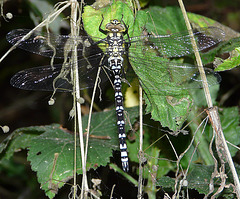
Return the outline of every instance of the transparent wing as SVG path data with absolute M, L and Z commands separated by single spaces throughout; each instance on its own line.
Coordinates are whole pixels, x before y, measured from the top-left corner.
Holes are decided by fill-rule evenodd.
M 156 56 L 163 57 L 179 57 L 194 53 L 193 52 L 189 33 L 187 32 L 181 32 L 173 34 L 165 35 L 150 35 L 130 38 L 131 47 L 129 51 L 133 51 L 138 55 L 140 51 L 142 52 L 151 50 L 155 52 Z M 198 30 L 193 32 L 194 37 L 197 43 L 199 51 L 203 51 L 211 48 L 215 46 L 224 39 L 225 35 L 223 30 L 215 27 L 209 27 L 205 28 L 202 28 Z M 137 47 L 141 45 L 141 48 Z
M 105 42 L 98 44 L 94 43 L 90 37 L 86 36 L 78 36 L 74 37 L 69 35 L 57 35 L 49 33 L 50 34 L 43 33 L 39 31 L 35 31 L 29 37 L 21 41 L 18 47 L 27 51 L 35 53 L 44 56 L 51 57 L 55 54 L 55 58 L 64 58 L 64 56 L 71 56 L 72 46 L 77 45 L 77 48 L 79 56 L 85 56 L 94 55 L 96 50 L 100 44 L 101 49 L 105 48 Z M 150 35 L 130 38 L 130 43 L 142 46 L 142 50 L 149 50 L 149 48 L 154 49 L 158 52 L 158 56 L 169 57 L 178 57 L 193 53 L 193 50 L 191 44 L 189 33 L 187 31 L 178 33 L 166 35 L 155 35 L 157 36 Z M 194 31 L 194 36 L 198 44 L 198 47 L 200 51 L 213 47 L 223 40 L 225 35 L 221 29 L 214 27 L 209 27 L 207 28 L 202 28 L 197 31 Z M 10 44 L 14 45 L 19 41 L 27 34 L 32 30 L 26 29 L 17 29 L 8 33 L 6 38 Z M 101 38 L 94 38 L 100 42 Z
M 28 34 L 32 30 L 24 29 L 16 29 L 8 33 L 6 37 L 8 42 L 13 45 L 17 43 L 18 41 L 22 40 L 17 47 L 30 52 L 38 54 L 43 56 L 50 57 L 60 58 L 64 58 L 65 56 L 69 57 L 71 56 L 72 48 L 73 46 L 77 45 L 78 57 L 85 57 L 96 54 L 97 48 L 98 50 L 98 45 L 94 44 L 90 37 L 86 36 L 78 36 L 74 37 L 69 35 L 59 35 L 43 33 L 39 31 L 35 31 L 27 38 L 23 39 L 24 36 Z M 104 42 L 100 45 L 105 46 Z M 97 40 L 101 40 L 100 38 Z
M 159 35 L 155 36 L 151 35 L 131 38 L 131 46 L 129 50 L 129 56 L 130 62 L 142 85 L 145 85 L 148 90 L 154 89 L 156 91 L 162 91 L 160 92 L 156 92 L 157 94 L 161 93 L 162 95 L 177 94 L 177 91 L 187 89 L 202 88 L 202 81 L 199 74 L 198 67 L 193 65 L 172 62 L 165 59 L 167 57 L 178 57 L 193 53 L 190 37 L 188 32 L 179 33 L 168 35 Z M 224 39 L 224 33 L 221 29 L 213 27 L 207 27 L 194 32 L 194 36 L 197 42 L 199 51 L 211 49 Z M 210 69 L 204 69 L 207 76 L 209 86 L 217 84 L 221 81 L 221 76 Z
M 56 64 L 53 69 L 51 65 L 32 68 L 23 70 L 17 73 L 11 78 L 10 82 L 12 86 L 22 89 L 29 90 L 33 90 L 52 91 L 56 88 L 56 91 L 68 92 L 72 91 L 73 85 L 71 77 L 71 71 L 72 65 L 68 65 Z M 80 88 L 81 90 L 93 87 L 97 76 L 97 72 L 99 67 L 100 67 L 101 57 L 103 57 L 98 54 L 87 59 L 89 60 L 83 59 L 79 60 L 78 65 L 79 71 L 79 76 Z M 101 84 L 109 79 L 106 75 L 111 76 L 111 72 L 101 70 L 100 74 Z M 88 64 L 92 62 L 96 63 L 95 67 L 90 67 L 92 66 Z
M 129 50 L 129 57 L 135 71 L 143 83 L 148 74 L 153 74 L 153 78 L 155 74 L 158 74 L 156 78 L 162 77 L 156 80 L 163 90 L 178 90 L 192 88 L 197 88 L 201 87 L 201 80 L 198 79 L 198 71 L 195 66 L 164 62 L 160 57 L 178 57 L 193 53 L 193 51 L 188 32 L 184 32 L 168 35 L 158 35 L 156 36 L 150 35 L 130 38 L 131 46 Z M 84 36 L 73 37 L 66 35 L 43 34 L 36 31 L 29 37 L 21 41 L 18 47 L 31 52 L 44 56 L 51 57 L 55 54 L 55 58 L 64 58 L 64 56 L 70 56 L 72 51 L 71 47 L 77 44 L 79 55 L 80 58 L 84 57 L 87 59 L 79 59 L 80 79 L 82 89 L 92 87 L 92 79 L 96 77 L 96 72 L 103 54 L 96 44 L 92 42 L 90 37 Z M 54 78 L 58 77 L 62 69 L 62 65 L 56 65 L 53 71 L 50 66 L 39 67 L 25 70 L 18 73 L 13 77 L 11 82 L 13 86 L 24 89 L 33 90 L 53 90 L 53 81 L 59 90 L 68 90 L 72 88 L 72 84 L 70 80 L 70 71 L 63 76 L 54 81 Z M 205 50 L 215 46 L 224 38 L 224 33 L 221 29 L 210 27 L 193 32 L 197 41 L 199 50 Z M 7 40 L 14 45 L 26 35 L 31 30 L 21 29 L 10 31 L 7 36 Z M 207 70 L 210 85 L 216 84 L 220 79 L 217 74 L 212 71 Z M 161 83 L 162 80 L 165 84 Z
M 158 57 L 147 57 L 139 54 L 138 57 L 133 57 L 132 53 L 129 53 L 130 62 L 142 85 L 149 90 L 154 90 L 157 95 L 178 95 L 178 91 L 189 89 L 193 89 L 202 88 L 202 81 L 199 74 L 198 67 L 193 65 L 171 62 Z M 217 84 L 222 80 L 219 74 L 210 69 L 206 68 L 205 71 L 207 77 L 208 85 L 211 86 Z

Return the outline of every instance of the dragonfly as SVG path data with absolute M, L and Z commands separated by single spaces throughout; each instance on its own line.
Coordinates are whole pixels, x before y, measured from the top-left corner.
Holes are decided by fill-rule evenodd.
M 181 57 L 193 53 L 189 34 L 186 32 L 163 35 L 144 34 L 140 36 L 130 38 L 128 34 L 128 28 L 123 20 L 114 19 L 107 23 L 104 29 L 102 29 L 103 18 L 99 26 L 99 31 L 106 35 L 104 39 L 87 36 L 79 36 L 47 34 L 35 30 L 28 38 L 23 38 L 31 31 L 27 29 L 17 29 L 12 31 L 7 34 L 7 40 L 13 45 L 18 43 L 18 48 L 44 56 L 56 59 L 70 58 L 72 54 L 72 46 L 77 44 L 78 58 L 79 79 L 80 89 L 93 88 L 99 66 L 103 69 L 99 76 L 102 82 L 107 81 L 108 76 L 112 76 L 115 93 L 115 99 L 117 122 L 121 156 L 122 167 L 125 172 L 129 171 L 128 155 L 126 141 L 125 123 L 122 88 L 122 83 L 125 78 L 126 72 L 124 68 L 125 60 L 129 64 L 137 64 L 136 71 L 142 66 L 147 67 L 146 73 L 156 70 L 166 70 L 166 62 L 157 58 L 162 57 L 162 58 Z M 15 74 L 10 81 L 11 85 L 18 88 L 28 90 L 57 91 L 72 91 L 73 88 L 72 71 L 73 62 L 66 64 L 58 64 L 36 67 L 23 70 Z M 177 63 L 168 62 L 167 67 L 176 73 L 174 78 L 170 78 L 176 86 L 173 88 L 169 86 L 160 86 L 154 89 L 161 91 L 201 87 L 201 81 L 195 78 L 198 70 L 196 66 Z M 220 29 L 215 27 L 207 27 L 193 32 L 193 34 L 197 42 L 199 51 L 203 51 L 213 47 L 223 40 L 224 36 L 224 32 Z M 211 80 L 210 85 L 219 82 L 219 78 Z M 217 76 L 210 70 L 205 70 L 208 74 Z M 140 77 L 140 83 L 144 84 Z M 146 57 L 150 52 L 151 56 Z M 189 84 L 190 80 L 194 84 Z

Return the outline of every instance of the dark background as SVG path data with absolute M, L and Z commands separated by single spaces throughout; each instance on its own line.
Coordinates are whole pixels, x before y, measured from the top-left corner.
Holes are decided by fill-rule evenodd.
M 67 93 L 61 93 L 56 95 L 57 101 L 54 106 L 48 106 L 48 101 L 51 95 L 51 92 L 46 92 L 26 91 L 14 88 L 9 83 L 11 77 L 17 72 L 24 69 L 36 66 L 49 65 L 49 59 L 17 49 L 10 53 L 0 64 L 0 125 L 6 125 L 10 127 L 10 132 L 5 134 L 0 130 L 0 142 L 14 130 L 21 127 L 36 125 L 44 125 L 56 122 L 66 126 L 71 126 L 71 122 L 69 119 L 68 113 L 72 106 L 71 95 Z M 12 164 L 7 165 L 0 167 L 0 199 L 4 198 L 45 198 L 43 191 L 40 190 L 37 182 L 35 173 L 31 171 L 29 163 L 26 160 L 26 151 L 22 151 L 15 156 Z M 190 1 L 185 1 L 186 11 L 196 13 L 211 18 L 237 31 L 240 31 L 240 2 L 237 0 L 233 1 L 225 0 L 192 0 Z M 13 19 L 5 21 L 2 16 L 0 27 L 0 57 L 12 46 L 5 40 L 5 35 L 11 30 L 19 28 L 33 28 L 34 25 L 29 15 L 30 6 L 28 1 L 20 0 L 10 0 L 3 6 L 3 13 L 5 14 L 9 12 L 13 14 Z M 221 89 L 219 93 L 218 101 L 222 103 L 221 106 L 240 106 L 240 73 L 238 68 L 219 74 L 222 76 Z M 160 1 L 156 0 L 156 2 L 164 7 L 173 5 L 178 6 L 177 0 Z M 66 190 L 62 189 L 60 194 L 55 198 L 66 198 L 69 191 L 69 186 Z M 83 108 L 83 112 L 87 114 L 88 108 L 88 103 Z M 230 89 L 234 89 L 233 93 L 229 95 L 225 95 Z M 223 95 L 227 98 L 223 100 Z

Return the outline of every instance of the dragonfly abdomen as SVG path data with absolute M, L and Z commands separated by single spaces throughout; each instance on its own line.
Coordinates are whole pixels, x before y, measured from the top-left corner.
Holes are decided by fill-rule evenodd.
M 118 57 L 110 56 L 108 59 L 108 64 L 114 75 L 114 82 L 115 96 L 116 112 L 117 118 L 117 122 L 119 138 L 120 147 L 121 157 L 122 167 L 124 171 L 128 171 L 129 169 L 128 159 L 127 150 L 126 138 L 125 129 L 124 113 L 123 100 L 123 95 L 121 89 L 121 71 L 123 64 L 123 59 L 122 57 Z

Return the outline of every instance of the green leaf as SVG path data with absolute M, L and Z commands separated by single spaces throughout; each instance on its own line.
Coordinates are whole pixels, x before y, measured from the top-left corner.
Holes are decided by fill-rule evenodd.
M 73 172 L 73 167 L 74 161 L 73 157 L 74 147 L 74 143 L 73 136 L 62 129 L 55 129 L 48 131 L 35 139 L 32 143 L 30 148 L 28 160 L 31 160 L 32 170 L 37 171 L 38 179 L 46 193 L 49 197 L 53 197 L 59 188 L 65 184 L 63 183 L 58 183 L 63 181 L 64 182 L 72 178 Z M 118 150 L 119 148 L 115 111 L 107 111 L 109 112 L 97 113 L 92 115 L 91 129 L 90 130 L 92 136 L 103 136 L 110 137 L 110 139 L 104 139 L 90 138 L 89 143 L 88 155 L 87 164 L 87 169 L 100 167 L 100 165 L 105 166 L 109 162 L 112 155 L 112 150 Z M 138 114 L 137 106 L 128 110 L 130 114 L 128 119 L 132 122 Z M 77 171 L 80 175 L 82 173 L 80 160 L 80 156 L 79 145 L 77 151 L 77 160 L 79 160 L 77 163 Z M 86 115 L 83 119 L 84 128 L 85 130 L 88 117 Z M 58 153 L 59 155 L 56 161 L 56 166 L 54 166 L 54 153 Z M 130 126 L 126 126 L 126 130 L 128 130 Z M 51 185 L 53 187 L 48 187 Z
M 170 189 L 174 190 L 175 182 L 175 180 L 174 179 L 167 176 L 164 176 L 158 179 L 157 180 L 158 186 L 160 186 L 164 188 L 172 188 Z
M 6 141 L 1 144 L 1 150 L 5 152 L 5 155 L 8 159 L 17 150 L 27 148 L 29 149 L 28 155 L 28 159 L 31 163 L 32 170 L 37 171 L 38 180 L 41 185 L 41 187 L 49 198 L 53 198 L 57 192 L 59 188 L 63 186 L 65 182 L 72 178 L 73 174 L 73 167 L 74 161 L 73 157 L 74 151 L 74 135 L 59 125 L 55 124 L 54 125 L 30 127 L 18 129 L 12 134 L 16 136 L 10 136 Z M 95 169 L 100 166 L 106 166 L 109 162 L 113 150 L 119 150 L 118 135 L 116 121 L 116 112 L 114 110 L 100 113 L 94 113 L 92 116 L 90 133 L 93 138 L 90 137 L 89 144 L 87 164 L 87 169 L 93 168 Z M 129 113 L 127 120 L 133 123 L 138 115 L 138 107 L 125 109 Z M 81 167 L 79 146 L 77 146 L 77 170 L 78 174 L 82 173 Z M 83 116 L 83 129 L 86 129 L 87 125 L 88 116 Z M 126 130 L 127 132 L 130 128 L 127 122 Z
M 214 20 L 204 16 L 193 13 L 188 12 L 187 14 L 189 18 L 190 22 L 193 27 L 194 28 L 198 27 L 202 27 L 213 26 L 218 27 L 222 29 L 223 27 L 223 25 L 222 25 L 218 22 Z
M 187 177 L 188 184 L 188 188 L 197 190 L 200 194 L 207 194 L 209 191 L 209 184 L 210 180 L 213 170 L 213 166 L 198 165 L 194 164 L 193 163 L 193 168 L 192 170 Z
M 84 28 L 90 36 L 95 37 L 101 38 L 105 38 L 107 36 L 105 35 L 99 31 L 99 26 L 104 16 L 104 20 L 103 23 L 101 27 L 103 29 L 105 29 L 106 24 L 110 22 L 110 20 L 116 19 L 121 20 L 123 16 L 123 21 L 130 27 L 132 27 L 134 21 L 133 12 L 132 6 L 128 4 L 121 1 L 115 1 L 111 4 L 107 6 L 100 9 L 99 10 L 90 6 L 85 6 L 84 8 L 84 12 L 82 16 L 84 25 Z M 130 33 L 132 28 L 129 29 L 129 34 L 132 34 Z
M 45 131 L 41 131 L 35 130 L 35 127 L 27 127 L 25 128 L 21 128 L 16 130 L 9 135 L 4 141 L 0 143 L 1 160 L 7 159 L 7 160 L 12 157 L 15 152 L 18 152 L 29 147 L 29 143 L 31 143 L 32 139 L 44 132 Z
M 224 60 L 220 59 L 221 58 L 215 59 L 215 60 L 215 65 L 217 65 L 217 69 L 216 67 L 215 71 L 223 71 L 232 69 L 240 65 L 240 54 L 239 56 L 240 51 L 240 47 L 237 48 L 232 51 L 231 50 L 230 57 L 228 59 Z M 217 64 L 216 63 L 219 62 L 220 60 L 220 64 L 219 65 Z
M 148 31 L 149 32 L 153 32 L 156 34 L 161 35 L 175 33 L 185 31 L 187 31 L 184 19 L 182 15 L 182 13 L 180 9 L 176 7 L 169 7 L 163 8 L 156 6 L 152 6 L 145 10 L 145 11 L 149 13 L 148 16 L 146 27 Z
M 38 181 L 41 185 L 41 187 L 49 198 L 53 198 L 57 192 L 59 188 L 63 186 L 65 182 L 72 178 L 73 174 L 72 170 L 73 168 L 74 140 L 73 136 L 60 127 L 60 125 L 52 125 L 43 127 L 42 128 L 45 132 L 31 141 L 29 150 L 28 155 L 28 161 L 30 161 L 32 170 L 37 172 Z M 58 157 L 54 160 L 55 154 L 58 154 Z M 34 127 L 37 129 L 42 127 Z

